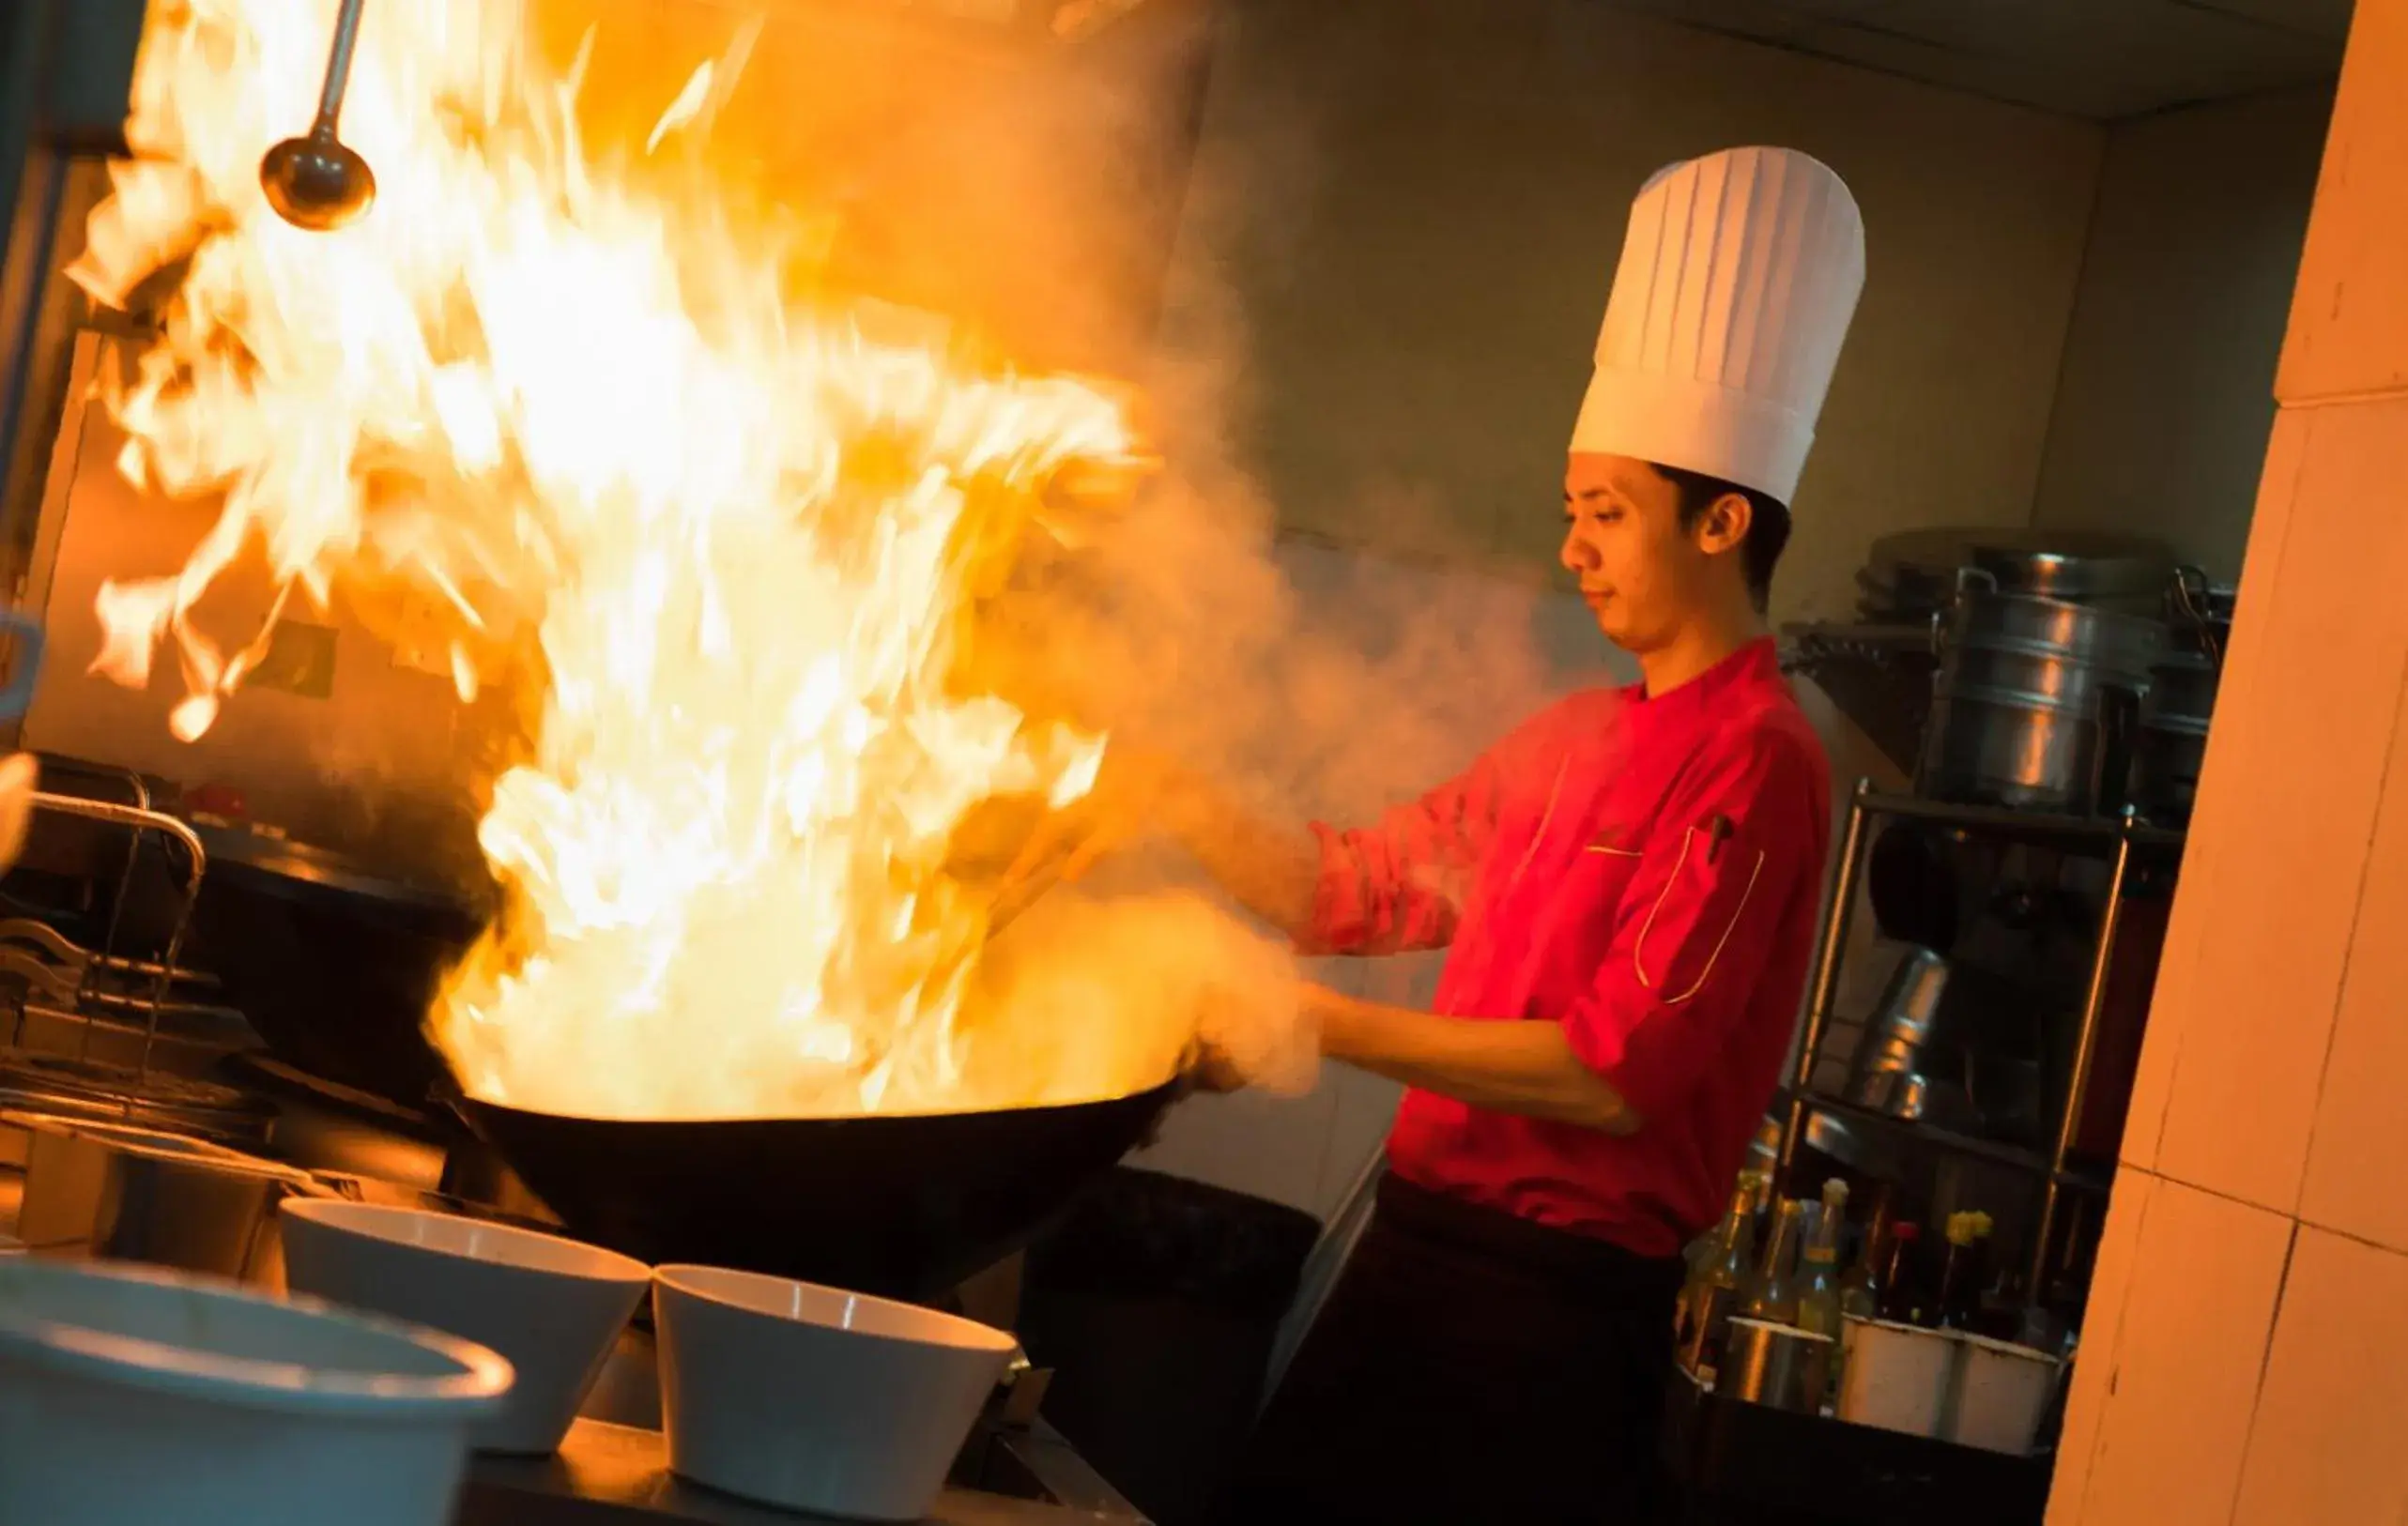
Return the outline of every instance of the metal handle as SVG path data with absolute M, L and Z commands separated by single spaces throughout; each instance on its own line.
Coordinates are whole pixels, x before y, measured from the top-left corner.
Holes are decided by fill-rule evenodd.
M 335 133 L 347 84 L 347 79 L 364 0 L 342 0 L 335 23 L 327 72 L 312 136 L 332 137 Z
M 2203 568 L 2186 564 L 2176 568 L 2171 584 L 2175 614 L 2190 623 L 2201 649 L 2215 666 L 2220 669 L 2222 655 L 2221 645 L 2216 637 L 2210 601 L 2210 585 Z
M 1949 619 L 1963 606 L 1967 594 L 1977 591 L 1996 594 L 2001 587 L 1998 578 L 1986 569 L 1965 565 L 1956 570 L 1955 594 L 1946 605 L 1932 612 L 1931 651 L 1937 659 L 1946 656 Z

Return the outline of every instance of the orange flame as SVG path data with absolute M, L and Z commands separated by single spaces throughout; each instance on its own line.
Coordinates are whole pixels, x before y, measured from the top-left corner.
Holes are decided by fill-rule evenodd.
M 98 300 L 123 306 L 142 281 L 190 254 L 161 331 L 110 394 L 130 480 L 176 495 L 222 495 L 223 513 L 178 575 L 105 588 L 103 672 L 134 685 L 170 650 L 188 689 L 172 724 L 188 740 L 210 726 L 265 649 L 268 633 L 229 653 L 193 626 L 193 604 L 238 559 L 264 555 L 289 600 L 411 601 L 445 611 L 459 689 L 531 675 L 543 687 L 530 757 L 496 781 L 479 835 L 507 907 L 440 998 L 429 1028 L 471 1094 L 528 1107 L 629 1118 L 1010 1106 L 1066 1098 L 1044 1063 L 966 1066 L 988 906 L 944 870 L 948 840 L 973 806 L 1004 794 L 1070 802 L 1091 786 L 1103 743 L 960 685 L 972 595 L 1029 528 L 1044 481 L 1069 464 L 1118 461 L 1129 447 L 1114 403 L 1077 382 L 969 375 L 934 350 L 873 343 L 853 321 L 790 302 L 780 266 L 699 203 L 672 212 L 631 170 L 589 162 L 573 113 L 583 62 L 554 79 L 533 58 L 516 0 L 381 0 L 367 7 L 341 129 L 378 175 L 379 201 L 361 223 L 330 236 L 284 225 L 258 191 L 260 154 L 309 120 L 335 7 L 328 0 L 153 0 L 128 134 L 139 157 L 120 166 L 73 275 Z M 663 115 L 653 145 L 704 130 L 749 34 L 702 69 Z M 1076 1084 L 1131 1091 L 1166 1076 L 1176 1045 L 1132 1045 L 1125 1073 Z

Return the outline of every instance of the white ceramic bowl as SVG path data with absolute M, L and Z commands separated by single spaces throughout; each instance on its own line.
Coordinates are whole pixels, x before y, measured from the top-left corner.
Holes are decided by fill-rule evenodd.
M 921 1307 L 781 1278 L 705 1267 L 671 1265 L 657 1269 L 653 1295 L 667 1448 L 673 1472 L 705 1485 L 787 1508 L 855 1518 L 915 1521 L 928 1513 L 960 1448 L 1017 1348 L 1010 1335 Z
M 67 1263 L 17 1256 L 0 1261 L 0 1520 L 56 1526 L 122 1526 L 129 1522 L 241 1522 L 253 1526 L 444 1526 L 450 1518 L 473 1422 L 497 1410 L 512 1381 L 508 1362 L 492 1351 L 438 1333 L 348 1313 L 313 1301 L 281 1302 L 216 1279 L 109 1263 Z
M 511 1362 L 518 1378 L 500 1413 L 478 1425 L 472 1442 L 478 1450 L 544 1455 L 558 1448 L 622 1328 L 651 1283 L 650 1268 L 629 1258 L 560 1237 L 436 1212 L 325 1198 L 285 1200 L 280 1211 L 287 1285 L 298 1291 L 441 1330 L 497 1351 Z

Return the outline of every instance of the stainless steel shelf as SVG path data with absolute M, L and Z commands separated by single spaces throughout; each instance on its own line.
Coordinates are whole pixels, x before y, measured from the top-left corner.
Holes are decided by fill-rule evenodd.
M 1950 1153 L 1985 1160 L 2040 1178 L 2054 1178 L 2060 1184 L 2093 1191 L 2107 1191 L 2109 1179 L 2101 1172 L 2071 1167 L 2057 1170 L 2048 1156 L 2031 1149 L 1967 1134 L 1915 1120 L 1909 1120 L 1811 1091 L 1802 1096 L 1805 1110 L 1881 1130 Z M 1799 1099 L 1793 1088 L 1783 1088 L 1784 1101 Z
M 2131 816 L 2088 817 L 1993 806 L 1969 805 L 1879 792 L 1861 786 L 1856 802 L 1869 814 L 1894 819 L 1917 820 L 1996 836 L 2012 841 L 2048 844 L 2106 853 L 2126 841 L 2136 847 L 2178 852 L 2186 839 L 2184 831 L 2151 824 Z
M 1794 1163 L 1810 1111 L 1827 1116 L 2027 1171 L 2043 1184 L 2032 1255 L 2030 1285 L 2037 1289 L 2045 1277 L 2062 1195 L 2066 1190 L 2101 1191 L 2107 1183 L 2098 1173 L 2076 1167 L 2069 1159 L 2086 1097 L 2118 930 L 2136 871 L 2177 860 L 2185 838 L 2179 831 L 2150 825 L 2132 816 L 2094 818 L 1968 805 L 1879 793 L 1868 780 L 1858 782 L 1831 877 L 1828 914 L 1817 955 L 1798 1056 L 1786 1093 L 1786 1117 L 1778 1165 L 1785 1181 Z M 2109 862 L 2070 1068 L 2047 1154 L 1910 1122 L 1827 1098 L 1811 1088 L 1825 1032 L 1833 1018 L 1838 978 L 1876 820 L 1915 820 L 2030 845 L 2044 845 L 2099 855 Z

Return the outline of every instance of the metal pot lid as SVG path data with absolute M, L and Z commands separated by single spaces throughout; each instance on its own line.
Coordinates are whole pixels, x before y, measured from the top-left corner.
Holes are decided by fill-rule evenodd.
M 2101 532 L 1980 526 L 1932 528 L 1894 533 L 1875 541 L 1856 579 L 1870 603 L 1896 608 L 1929 608 L 1953 595 L 1958 570 L 1971 567 L 1988 572 L 2005 591 L 2131 602 L 2135 609 L 2160 604 L 2177 566 L 2170 547 L 2153 539 Z
M 1977 549 L 2002 554 L 2036 553 L 2066 557 L 2146 559 L 2163 562 L 2170 572 L 2174 560 L 2170 546 L 2155 539 L 2106 532 L 2008 526 L 1928 527 L 1894 533 L 1875 540 L 1867 555 L 1867 567 L 1878 570 L 1901 568 L 1949 573 L 1969 563 Z
M 2160 597 L 2174 570 L 2170 555 L 2077 553 L 2030 547 L 1977 544 L 1971 550 L 1970 564 L 1996 576 L 2003 588 L 2013 591 L 2031 591 L 2071 600 L 2113 595 Z

